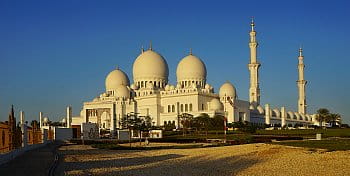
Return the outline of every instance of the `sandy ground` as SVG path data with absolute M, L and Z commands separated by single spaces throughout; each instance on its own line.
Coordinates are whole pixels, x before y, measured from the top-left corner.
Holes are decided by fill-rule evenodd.
M 64 156 L 57 169 L 58 175 L 137 175 L 148 176 L 164 175 L 168 176 L 177 175 L 221 175 L 299 175 L 350 175 L 350 151 L 325 152 L 324 150 L 312 151 L 307 149 L 266 144 L 249 144 L 242 145 L 219 147 L 191 149 L 172 149 L 141 151 L 125 151 L 93 149 L 89 146 L 76 145 L 62 146 L 58 151 Z

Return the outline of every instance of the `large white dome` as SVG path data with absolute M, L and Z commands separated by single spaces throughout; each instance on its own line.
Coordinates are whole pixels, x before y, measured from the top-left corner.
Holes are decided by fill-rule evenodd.
M 206 67 L 202 60 L 195 56 L 191 54 L 182 59 L 179 63 L 177 67 L 176 74 L 178 83 L 179 83 L 183 86 L 188 86 L 193 83 L 195 83 L 200 86 L 204 88 L 207 74 Z
M 119 85 L 129 86 L 129 80 L 127 76 L 123 71 L 118 68 L 116 68 L 116 69 L 109 73 L 106 78 L 105 81 L 106 90 L 109 91 L 115 90 Z
M 227 97 L 235 99 L 237 95 L 236 94 L 236 90 L 234 86 L 229 82 L 224 83 L 222 86 L 221 86 L 219 90 L 219 94 L 220 98 L 222 98 L 226 96 Z
M 154 87 L 164 87 L 166 84 L 168 80 L 168 76 L 169 72 L 168 69 L 168 65 L 166 61 L 161 55 L 154 51 L 150 49 L 141 53 L 136 59 L 133 65 L 133 75 L 134 83 L 139 87 L 143 88 L 150 82 L 156 86 Z

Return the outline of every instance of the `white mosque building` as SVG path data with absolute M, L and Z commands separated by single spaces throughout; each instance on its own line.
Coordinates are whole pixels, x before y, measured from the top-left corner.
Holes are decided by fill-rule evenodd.
M 117 68 L 109 73 L 105 80 L 106 91 L 96 98 L 89 102 L 85 102 L 79 117 L 71 117 L 71 112 L 66 121 L 72 125 L 80 125 L 83 123 L 97 123 L 100 129 L 106 129 L 112 132 L 121 127 L 121 121 L 127 114 L 134 113 L 140 116 L 151 116 L 154 126 L 162 126 L 167 123 L 173 123 L 179 128 L 178 115 L 185 113 L 191 114 L 195 117 L 203 113 L 205 113 L 212 117 L 218 114 L 226 116 L 228 123 L 240 121 L 248 121 L 252 123 L 264 124 L 264 123 L 273 125 L 278 124 L 285 125 L 298 123 L 305 124 L 314 124 L 315 120 L 314 115 L 310 115 L 306 113 L 306 105 L 304 71 L 304 67 L 302 49 L 299 50 L 298 64 L 299 76 L 297 83 L 299 95 L 298 104 L 298 112 L 287 111 L 284 107 L 280 107 L 273 108 L 267 103 L 264 107 L 260 103 L 259 70 L 261 65 L 257 59 L 257 42 L 254 21 L 252 21 L 251 26 L 249 48 L 250 46 L 250 62 L 248 66 L 250 73 L 249 101 L 238 99 L 235 87 L 229 82 L 224 83 L 220 88 L 218 93 L 214 92 L 214 88 L 207 82 L 207 70 L 204 62 L 191 52 L 180 61 L 176 69 L 177 85 L 172 85 L 168 83 L 169 70 L 168 65 L 164 57 L 152 49 L 152 45 L 146 52 L 142 49 L 141 53 L 134 62 L 133 67 L 133 83 L 131 83 L 127 75 L 121 69 Z

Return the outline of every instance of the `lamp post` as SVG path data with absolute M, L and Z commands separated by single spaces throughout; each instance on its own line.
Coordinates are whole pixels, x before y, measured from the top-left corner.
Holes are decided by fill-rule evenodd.
M 225 99 L 224 104 L 224 142 L 225 144 L 227 139 L 226 128 L 226 118 L 227 120 L 226 115 L 227 115 L 226 108 L 226 102 L 227 98 L 225 93 L 225 97 L 224 95 Z

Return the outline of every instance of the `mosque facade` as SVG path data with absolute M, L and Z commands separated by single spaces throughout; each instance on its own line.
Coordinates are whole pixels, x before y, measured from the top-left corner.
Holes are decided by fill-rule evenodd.
M 79 117 L 68 117 L 67 121 L 73 125 L 80 125 L 83 123 L 97 123 L 100 129 L 106 129 L 112 132 L 121 128 L 121 124 L 122 118 L 129 114 L 136 114 L 139 116 L 147 116 L 151 117 L 153 125 L 160 126 L 171 123 L 178 127 L 182 126 L 179 122 L 179 115 L 186 113 L 195 117 L 205 113 L 212 117 L 216 115 L 222 115 L 226 117 L 228 123 L 240 121 L 247 121 L 253 123 L 277 125 L 276 124 L 283 126 L 297 123 L 304 124 L 314 124 L 315 120 L 315 116 L 306 113 L 306 101 L 305 90 L 306 82 L 304 79 L 304 59 L 301 48 L 299 51 L 298 63 L 299 79 L 297 83 L 299 95 L 298 104 L 298 112 L 287 111 L 285 107 L 279 107 L 273 108 L 268 104 L 262 106 L 260 102 L 259 69 L 261 65 L 257 59 L 257 51 L 258 43 L 256 37 L 254 20 L 251 25 L 249 48 L 250 46 L 250 61 L 248 65 L 250 76 L 249 101 L 237 99 L 237 92 L 233 84 L 226 82 L 220 87 L 218 93 L 214 92 L 214 87 L 207 82 L 207 70 L 204 62 L 198 57 L 191 52 L 180 61 L 176 69 L 177 85 L 170 85 L 168 81 L 169 72 L 168 65 L 164 57 L 160 54 L 153 50 L 152 45 L 146 52 L 142 49 L 141 53 L 135 60 L 133 64 L 133 79 L 131 84 L 128 76 L 121 69 L 117 68 L 109 73 L 105 80 L 106 91 L 89 102 L 85 102 Z

